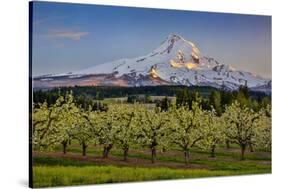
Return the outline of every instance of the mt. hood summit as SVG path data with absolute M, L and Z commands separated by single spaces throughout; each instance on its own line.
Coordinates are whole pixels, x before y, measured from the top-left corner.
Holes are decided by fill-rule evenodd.
M 271 80 L 256 76 L 249 72 L 235 70 L 231 66 L 220 63 L 213 58 L 202 55 L 200 51 L 193 42 L 186 40 L 180 36 L 172 34 L 168 36 L 166 40 L 161 43 L 160 46 L 147 55 L 129 59 L 124 58 L 119 60 L 102 64 L 79 71 L 60 74 L 51 74 L 35 77 L 33 81 L 34 87 L 43 88 L 69 86 L 144 86 L 167 85 L 205 86 L 211 86 L 217 88 L 223 87 L 231 90 L 235 90 L 241 85 L 246 86 L 253 90 L 266 92 L 271 91 Z

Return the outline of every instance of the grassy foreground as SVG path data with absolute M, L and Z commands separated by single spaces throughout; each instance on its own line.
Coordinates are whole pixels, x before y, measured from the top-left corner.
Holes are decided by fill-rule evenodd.
M 90 184 L 113 183 L 123 182 L 138 181 L 158 180 L 173 179 L 194 178 L 216 176 L 220 176 L 237 175 L 237 172 L 230 171 L 215 171 L 200 169 L 185 170 L 181 170 L 165 168 L 140 168 L 108 166 L 87 166 L 83 167 L 67 166 L 68 167 L 56 166 L 51 167 L 45 166 L 35 166 L 34 169 L 34 174 L 35 178 L 34 187 L 61 186 L 73 185 Z M 238 172 L 240 174 L 251 174 L 250 170 L 245 172 Z
M 75 167 L 71 166 L 67 167 L 54 166 L 56 167 L 46 167 L 34 167 L 35 174 L 38 179 L 36 181 L 35 186 L 51 186 L 70 185 L 98 183 L 109 183 L 120 182 L 135 181 L 154 180 L 158 180 L 176 178 L 182 178 L 214 176 L 218 176 L 227 174 L 227 171 L 216 171 L 212 172 L 205 170 L 176 170 L 165 168 L 135 168 L 127 167 L 105 166 L 97 166 Z
M 193 162 L 196 163 L 212 165 L 212 169 L 192 169 L 188 168 L 182 169 L 178 169 L 159 167 L 148 168 L 144 167 L 132 167 L 108 165 L 99 165 L 89 162 L 66 159 L 51 157 L 35 157 L 34 162 L 35 164 L 33 168 L 34 182 L 34 187 L 66 186 L 77 185 L 111 183 L 140 181 L 159 180 L 174 179 L 195 178 L 205 177 L 238 175 L 253 174 L 262 174 L 271 172 L 271 166 L 265 165 L 256 165 L 251 162 L 240 162 L 243 164 L 229 163 L 227 167 L 225 163 L 211 162 L 206 161 L 202 162 Z
M 34 152 L 33 163 L 33 173 L 34 187 L 68 186 L 73 185 L 99 184 L 108 183 L 133 182 L 159 180 L 196 178 L 220 176 L 248 175 L 251 174 L 266 174 L 271 173 L 271 152 L 258 151 L 252 152 L 246 151 L 246 160 L 240 162 L 240 149 L 236 146 L 231 146 L 231 149 L 225 149 L 223 146 L 217 149 L 216 158 L 210 158 L 209 152 L 194 148 L 191 152 L 191 159 L 188 166 L 184 165 L 184 160 L 182 152 L 177 150 L 171 150 L 164 153 L 158 153 L 156 163 L 151 165 L 150 156 L 150 151 L 136 148 L 130 150 L 128 162 L 123 162 L 123 154 L 121 150 L 117 148 L 113 148 L 108 159 L 101 158 L 102 151 L 102 147 L 98 146 L 90 145 L 87 151 L 87 156 L 81 156 L 81 148 L 78 144 L 74 143 L 68 147 L 66 154 L 62 154 L 61 144 L 52 151 L 38 152 Z

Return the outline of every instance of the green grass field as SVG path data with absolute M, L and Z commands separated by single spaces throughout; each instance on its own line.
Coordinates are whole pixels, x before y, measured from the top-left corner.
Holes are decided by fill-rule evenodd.
M 157 180 L 194 178 L 220 176 L 244 175 L 251 174 L 262 174 L 271 173 L 271 152 L 246 152 L 246 160 L 242 161 L 239 160 L 239 150 L 236 146 L 228 150 L 222 147 L 218 150 L 216 158 L 210 158 L 208 152 L 203 151 L 196 149 L 191 152 L 191 160 L 189 165 L 185 166 L 182 152 L 178 151 L 171 151 L 157 154 L 157 160 L 155 164 L 151 164 L 150 159 L 150 154 L 149 150 L 145 151 L 136 149 L 130 151 L 128 163 L 122 160 L 122 151 L 115 149 L 112 150 L 109 158 L 105 160 L 101 158 L 101 148 L 96 146 L 90 146 L 86 157 L 82 157 L 80 146 L 73 143 L 64 156 L 61 152 L 61 147 L 59 146 L 52 152 L 34 152 L 33 165 L 34 187 L 64 186 L 71 185 L 93 184 L 112 183 Z
M 93 165 L 89 166 L 85 166 L 81 167 L 73 166 L 35 166 L 33 170 L 35 179 L 34 182 L 34 187 L 64 186 L 74 185 L 89 184 L 115 183 L 122 182 L 142 181 L 157 180 L 173 179 L 196 178 L 204 177 L 221 176 L 240 175 L 244 174 L 261 173 L 268 173 L 261 171 L 238 171 L 236 172 L 224 170 L 211 170 L 201 169 L 181 170 L 166 168 L 152 168 L 128 167 L 106 166 L 98 166 Z

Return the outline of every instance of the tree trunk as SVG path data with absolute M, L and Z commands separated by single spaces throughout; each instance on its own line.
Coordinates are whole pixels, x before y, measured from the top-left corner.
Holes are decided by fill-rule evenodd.
M 103 154 L 103 158 L 108 158 L 109 153 L 113 145 L 114 144 L 110 144 L 107 146 L 108 145 L 104 146 Z
M 87 146 L 83 141 L 82 146 L 82 155 L 85 156 L 86 156 L 86 150 Z
M 103 156 L 101 157 L 106 158 L 106 152 L 107 148 L 104 146 L 103 152 Z
M 190 154 L 189 149 L 185 149 L 184 153 L 185 161 L 186 166 L 189 162 L 190 156 Z
M 245 159 L 244 155 L 245 153 L 246 145 L 242 144 L 244 145 L 241 145 L 241 160 L 244 160 Z
M 228 140 L 226 140 L 226 148 L 229 149 L 230 149 L 230 141 Z
M 254 149 L 252 144 L 249 145 L 250 151 L 250 152 L 254 152 Z
M 156 159 L 156 149 L 157 148 L 153 147 L 151 149 L 151 162 L 154 163 L 155 163 Z
M 214 145 L 212 145 L 211 150 L 211 157 L 214 158 L 215 156 L 215 150 L 216 146 Z
M 124 153 L 124 159 L 122 160 L 127 161 L 128 157 L 128 152 L 129 148 L 127 147 L 123 149 Z
M 68 141 L 64 141 L 62 142 L 63 148 L 63 154 L 66 154 L 67 142 Z

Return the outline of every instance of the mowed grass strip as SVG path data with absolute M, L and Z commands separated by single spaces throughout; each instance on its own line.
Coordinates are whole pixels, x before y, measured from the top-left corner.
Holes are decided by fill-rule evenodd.
M 252 162 L 244 162 L 241 167 L 231 163 L 233 167 L 228 167 L 224 164 L 219 165 L 222 167 L 226 166 L 229 170 L 219 170 L 197 169 L 175 169 L 160 167 L 149 168 L 137 167 L 124 167 L 109 165 L 102 166 L 93 164 L 92 163 L 58 158 L 46 157 L 35 157 L 34 160 L 33 174 L 34 178 L 34 187 L 68 186 L 73 185 L 93 184 L 114 183 L 124 182 L 160 180 L 174 179 L 197 178 L 203 177 L 224 176 L 255 174 L 271 173 L 271 165 L 257 166 L 253 166 Z M 206 164 L 211 162 L 205 161 Z M 216 164 L 220 164 L 218 161 Z
M 230 171 L 223 171 L 219 170 L 215 171 L 200 169 L 184 170 L 164 168 L 151 168 L 127 167 L 105 166 L 82 166 L 84 167 L 68 166 L 65 167 L 61 166 L 36 166 L 33 168 L 34 174 L 34 187 L 66 186 L 72 185 L 93 184 L 112 183 L 127 182 L 138 181 L 161 180 L 173 179 L 196 178 L 204 177 L 221 176 L 225 176 L 247 174 L 253 173 L 253 170 L 236 172 Z M 262 172 L 256 172 L 259 173 L 264 173 Z
M 145 164 L 151 165 L 149 151 L 137 150 L 131 150 L 129 154 L 129 158 L 137 158 L 133 160 L 143 160 L 138 163 L 132 165 L 133 161 L 125 162 L 120 163 L 122 159 L 123 155 L 122 151 L 117 149 L 112 149 L 108 161 L 103 162 L 100 156 L 102 149 L 97 147 L 93 147 L 89 148 L 88 153 L 89 158 L 81 158 L 81 151 L 79 145 L 72 145 L 67 150 L 73 154 L 67 154 L 61 157 L 55 157 L 58 155 L 62 155 L 60 147 L 56 147 L 53 158 L 51 153 L 44 153 L 38 156 L 33 156 L 34 183 L 34 187 L 68 186 L 73 185 L 98 184 L 109 183 L 131 182 L 174 179 L 198 178 L 203 177 L 226 176 L 242 175 L 271 173 L 271 152 L 263 152 L 247 153 L 247 159 L 243 161 L 239 161 L 239 149 L 233 148 L 230 151 L 222 148 L 219 149 L 216 158 L 210 158 L 208 152 L 204 152 L 196 149 L 192 151 L 192 157 L 188 167 L 185 167 L 182 152 L 174 151 L 162 154 L 158 153 L 156 166 L 150 167 Z M 105 164 L 100 164 L 99 159 Z

